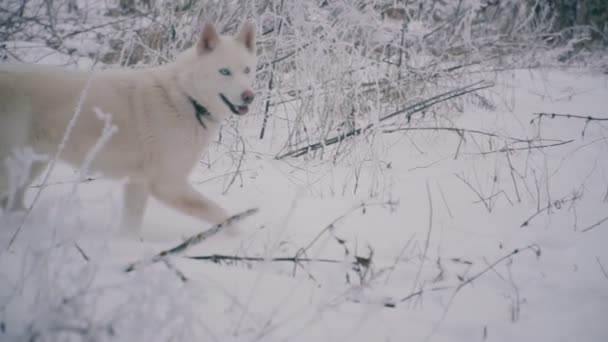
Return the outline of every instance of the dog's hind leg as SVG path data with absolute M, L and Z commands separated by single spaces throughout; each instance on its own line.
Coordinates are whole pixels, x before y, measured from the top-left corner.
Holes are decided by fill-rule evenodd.
M 121 221 L 121 225 L 122 229 L 132 232 L 138 232 L 141 226 L 149 195 L 148 189 L 146 184 L 142 182 L 133 180 L 129 180 L 124 188 L 123 203 L 123 209 Z
M 25 209 L 25 201 L 24 203 L 25 192 L 31 183 L 39 177 L 46 168 L 48 163 L 47 161 L 34 161 L 30 167 L 30 172 L 28 176 L 28 180 L 23 186 L 19 188 L 15 194 L 14 205 L 14 209 L 21 210 Z
M 23 200 L 25 189 L 32 179 L 36 177 L 44 168 L 44 163 L 40 162 L 34 162 L 31 166 L 30 174 L 25 184 L 15 184 L 18 174 L 26 170 L 16 170 L 14 165 L 9 165 L 9 159 L 18 148 L 23 148 L 30 144 L 32 114 L 26 100 L 17 94 L 11 88 L 0 88 L 0 101 L 2 105 L 0 109 L 0 206 L 8 210 L 19 210 L 24 208 Z

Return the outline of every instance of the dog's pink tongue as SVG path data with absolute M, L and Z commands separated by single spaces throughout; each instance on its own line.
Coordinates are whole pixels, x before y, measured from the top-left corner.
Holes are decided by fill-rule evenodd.
M 239 106 L 238 109 L 239 114 L 246 114 L 248 111 L 248 107 L 246 106 Z

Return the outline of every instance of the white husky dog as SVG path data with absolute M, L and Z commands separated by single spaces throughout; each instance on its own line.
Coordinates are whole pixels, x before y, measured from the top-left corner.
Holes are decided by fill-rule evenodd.
M 92 163 L 90 169 L 109 177 L 129 179 L 124 191 L 124 203 L 122 225 L 134 230 L 139 229 L 149 195 L 180 212 L 214 223 L 224 221 L 229 216 L 222 208 L 195 190 L 188 182 L 188 176 L 215 134 L 222 120 L 232 114 L 243 115 L 254 98 L 252 86 L 256 64 L 255 39 L 255 24 L 246 22 L 235 36 L 219 35 L 212 24 L 205 24 L 199 38 L 193 47 L 181 53 L 175 61 L 158 67 L 139 70 L 106 70 L 93 73 L 39 65 L 0 65 L 0 161 L 4 161 L 16 147 L 29 146 L 37 153 L 54 156 L 86 84 L 91 77 L 80 114 L 76 121 L 60 159 L 76 167 L 80 166 L 102 133 L 103 123 L 95 114 L 95 108 L 112 115 L 112 122 L 118 129 Z M 14 201 L 8 201 L 9 188 L 7 168 L 0 164 L 0 205 L 6 206 L 13 202 L 11 209 L 23 209 L 23 189 L 18 191 Z M 29 183 L 47 167 L 45 162 L 33 164 Z

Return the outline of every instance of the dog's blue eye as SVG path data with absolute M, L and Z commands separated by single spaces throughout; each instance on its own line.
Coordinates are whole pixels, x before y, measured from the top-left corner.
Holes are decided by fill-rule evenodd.
M 251 70 L 249 69 L 251 68 L 247 67 L 244 69 L 244 73 L 247 74 L 249 74 Z
M 225 76 L 229 76 L 231 75 L 231 71 L 227 68 L 223 68 L 219 70 L 220 74 L 224 75 Z

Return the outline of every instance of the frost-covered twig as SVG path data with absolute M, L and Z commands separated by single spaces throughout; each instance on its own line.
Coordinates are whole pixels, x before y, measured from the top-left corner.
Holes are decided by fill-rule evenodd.
M 141 260 L 130 264 L 123 270 L 127 273 L 158 262 L 163 260 L 168 257 L 182 254 L 189 248 L 200 243 L 201 242 L 216 234 L 223 229 L 232 225 L 258 212 L 258 208 L 253 208 L 230 217 L 223 222 L 215 225 L 211 228 L 188 238 L 183 242 L 172 248 L 161 252 L 148 259 Z
M 100 108 L 95 107 L 93 110 L 99 120 L 103 121 L 104 126 L 103 126 L 100 138 L 96 142 L 87 154 L 78 171 L 78 178 L 76 182 L 72 184 L 72 188 L 69 197 L 70 198 L 74 196 L 79 184 L 87 180 L 88 179 L 87 174 L 91 164 L 102 150 L 103 148 L 113 135 L 118 131 L 118 127 L 112 123 L 112 114 L 103 112 Z

